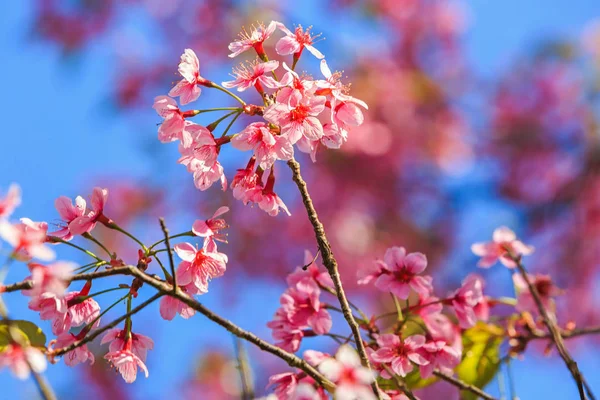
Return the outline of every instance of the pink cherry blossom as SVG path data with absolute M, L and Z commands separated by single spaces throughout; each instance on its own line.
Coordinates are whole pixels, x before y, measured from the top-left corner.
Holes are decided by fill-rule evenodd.
M 414 335 L 402 340 L 399 336 L 392 334 L 382 334 L 377 339 L 377 343 L 380 348 L 371 356 L 374 361 L 381 363 L 390 364 L 391 369 L 397 374 L 403 377 L 413 370 L 412 362 L 418 365 L 425 365 L 429 363 L 421 354 L 419 350 L 425 343 L 425 337 L 421 335 Z
M 485 296 L 483 294 L 484 282 L 483 278 L 476 274 L 469 274 L 463 281 L 462 285 L 452 296 L 452 306 L 462 328 L 468 328 L 472 326 L 479 320 L 487 320 L 489 316 L 489 310 Z
M 130 339 L 125 342 L 123 349 L 109 352 L 103 357 L 113 365 L 122 376 L 126 383 L 131 383 L 136 380 L 138 367 L 145 373 L 146 379 L 148 376 L 148 371 L 144 363 L 132 350 L 132 340 Z
M 539 297 L 547 311 L 552 315 L 554 315 L 556 306 L 553 298 L 562 294 L 563 292 L 561 289 L 554 285 L 550 276 L 549 275 L 537 274 L 536 276 L 528 275 L 528 278 L 533 285 L 537 290 Z M 517 301 L 516 310 L 522 312 L 528 312 L 538 316 L 539 310 L 526 282 L 518 272 L 513 275 L 513 280 L 517 294 Z
M 268 125 L 263 122 L 256 122 L 250 124 L 241 132 L 235 135 L 231 141 L 232 146 L 241 151 L 253 150 L 256 158 L 261 168 L 265 170 L 271 167 L 276 160 L 289 160 L 294 157 L 293 146 L 286 136 L 274 135 Z
M 317 366 L 321 363 L 327 359 L 331 357 L 331 355 L 327 353 L 325 353 L 318 351 L 309 349 L 309 350 L 304 351 L 303 356 L 303 357 L 309 364 L 313 366 Z
M 132 352 L 134 354 L 141 360 L 145 362 L 147 355 L 147 351 L 153 349 L 154 344 L 152 339 L 144 335 L 132 332 L 130 332 L 130 337 L 128 343 L 125 330 L 116 328 L 108 331 L 103 337 L 101 341 L 101 344 L 109 343 L 109 352 L 116 352 L 128 346 Z
M 197 288 L 200 294 L 208 292 L 208 284 L 211 279 L 219 277 L 223 275 L 226 269 L 226 264 L 228 260 L 227 256 L 223 253 L 206 251 L 206 249 L 198 249 L 189 243 L 181 243 L 174 247 L 176 253 L 182 260 L 176 272 L 178 284 L 185 286 L 191 284 Z
M 277 27 L 277 22 L 271 21 L 267 27 L 261 23 L 255 27 L 253 26 L 250 33 L 244 30 L 240 35 L 240 40 L 230 43 L 228 47 L 232 53 L 228 56 L 232 58 L 252 48 L 254 48 L 259 56 L 265 55 L 265 52 L 263 46 L 264 41 L 270 37 Z
M 6 346 L 0 353 L 0 367 L 6 367 L 10 368 L 14 376 L 23 381 L 29 377 L 31 370 L 37 373 L 41 373 L 45 370 L 47 365 L 46 358 L 42 352 L 38 349 L 30 346 L 24 347 L 15 343 L 6 345 Z
M 421 348 L 421 353 L 428 362 L 428 364 L 420 365 L 420 376 L 426 379 L 432 376 L 434 369 L 437 369 L 446 374 L 452 374 L 453 369 L 461 362 L 461 354 L 454 348 L 450 346 L 443 340 L 437 340 L 425 343 Z
M 181 104 L 184 105 L 196 100 L 200 96 L 201 90 L 198 85 L 209 86 L 211 82 L 200 76 L 199 69 L 199 61 L 194 51 L 190 49 L 185 49 L 184 53 L 181 56 L 178 70 L 183 79 L 178 82 L 169 92 L 169 96 L 176 97 L 180 97 Z
M 167 96 L 156 96 L 153 107 L 160 116 L 164 118 L 164 120 L 159 127 L 158 132 L 158 138 L 160 142 L 167 143 L 179 140 L 184 148 L 189 148 L 192 144 L 192 134 L 187 123 L 190 122 L 185 120 L 185 115 L 178 107 L 176 101 Z
M 485 243 L 476 243 L 471 246 L 471 249 L 475 255 L 482 257 L 477 266 L 484 268 L 489 268 L 499 260 L 504 265 L 509 268 L 513 268 L 517 265 L 511 258 L 509 252 L 514 256 L 529 255 L 534 251 L 534 247 L 526 245 L 517 239 L 515 233 L 507 227 L 500 227 L 495 230 L 493 234 L 493 241 Z
M 287 278 L 287 282 L 290 287 L 294 287 L 299 290 L 308 293 L 314 293 L 320 286 L 333 289 L 334 287 L 333 282 L 327 271 L 317 265 L 310 251 L 305 250 L 304 265 L 303 267 L 297 267 Z
M 36 258 L 43 261 L 49 261 L 55 258 L 55 252 L 45 244 L 47 237 L 47 232 L 48 226 L 46 222 L 35 222 L 28 218 L 22 218 L 20 223 L 12 224 L 4 220 L 0 220 L 0 237 L 14 248 L 13 252 L 19 259 L 28 260 L 32 258 Z
M 286 136 L 291 143 L 294 144 L 304 135 L 308 140 L 319 140 L 323 135 L 323 127 L 320 121 L 316 118 L 324 109 L 326 100 L 324 96 L 312 96 L 310 97 L 305 97 L 298 101 L 290 101 L 290 104 L 276 103 L 266 108 L 264 113 L 264 117 L 267 121 L 281 126 L 281 133 Z
M 286 71 L 280 80 L 279 84 L 281 88 L 277 93 L 276 102 L 288 105 L 296 104 L 304 97 L 309 97 L 314 95 L 317 88 L 316 83 L 313 79 L 306 77 L 301 77 L 284 62 L 283 67 Z
M 296 400 L 326 400 L 329 398 L 324 392 L 323 388 L 319 387 L 317 390 L 314 385 L 307 382 L 302 382 L 298 384 L 298 385 L 291 399 Z
M 33 286 L 30 290 L 23 290 L 24 295 L 33 297 L 41 295 L 43 293 L 51 293 L 59 297 L 63 295 L 70 282 L 70 279 L 76 266 L 74 263 L 64 262 L 56 262 L 47 266 L 35 263 L 29 263 L 28 265 L 31 275 L 28 279 L 32 280 Z
M 228 227 L 228 226 L 224 219 L 218 217 L 229 211 L 228 207 L 223 206 L 223 207 L 218 208 L 211 218 L 206 220 L 196 220 L 192 226 L 192 232 L 197 236 L 205 238 L 205 247 L 210 251 L 216 251 L 216 245 L 215 241 L 219 241 L 227 243 L 227 239 L 226 234 L 220 234 L 219 231 Z
M 195 314 L 195 310 L 186 304 L 179 300 L 170 296 L 163 296 L 160 301 L 159 308 L 160 314 L 163 319 L 171 321 L 178 313 L 183 319 L 188 319 Z M 189 295 L 198 294 L 198 290 L 192 283 L 185 286 L 180 287 L 183 291 Z
M 94 364 L 95 360 L 94 354 L 90 351 L 88 349 L 87 345 L 84 344 L 66 353 L 63 357 L 65 364 L 72 367 L 78 364 L 87 362 L 88 360 L 92 364 Z M 78 340 L 76 336 L 68 332 L 65 332 L 58 336 L 53 345 L 53 349 L 59 349 L 64 348 L 69 346 Z
M 16 184 L 11 184 L 5 197 L 0 199 L 0 219 L 5 219 L 11 216 L 14 211 L 21 203 L 21 191 L 20 187 Z
M 339 400 L 351 400 L 359 398 L 366 400 L 371 400 L 376 398 L 369 385 L 376 379 L 374 373 L 367 368 L 362 366 L 359 356 L 353 348 L 348 345 L 342 345 L 338 350 L 335 358 L 330 358 L 324 361 L 319 365 L 318 370 L 327 378 L 336 384 L 335 398 Z
M 111 221 L 103 214 L 104 208 L 108 198 L 108 189 L 104 189 L 99 187 L 95 187 L 90 198 L 91 209 L 86 210 L 85 214 L 78 217 L 69 223 L 68 228 L 72 235 L 77 235 L 92 231 L 98 222 L 107 223 Z
M 328 333 L 331 328 L 332 324 L 331 316 L 327 310 L 323 308 L 319 300 L 320 291 L 311 290 L 310 293 L 293 288 L 289 288 L 284 292 L 280 298 L 281 309 L 285 311 L 288 319 L 294 326 L 311 328 L 316 333 L 320 335 Z
M 262 192 L 261 178 L 254 170 L 256 158 L 252 156 L 246 168 L 242 169 L 238 169 L 232 181 L 231 186 L 234 198 L 242 201 L 244 205 L 250 203 L 256 192 Z
M 383 262 L 379 261 L 377 263 L 381 269 L 380 273 L 375 282 L 375 286 L 383 291 L 389 291 L 401 299 L 407 299 L 411 289 L 420 294 L 429 294 L 432 290 L 432 278 L 429 276 L 420 276 L 416 275 L 426 270 L 427 262 L 426 256 L 421 253 L 414 253 L 406 254 L 404 247 L 393 247 L 386 250 Z M 363 278 L 363 282 L 370 278 Z
M 267 323 L 267 327 L 272 328 L 272 336 L 275 341 L 275 345 L 288 352 L 296 352 L 299 348 L 304 335 L 303 330 L 298 326 L 290 322 L 288 314 L 284 309 L 280 308 L 276 312 L 273 320 Z
M 294 32 L 292 32 L 281 23 L 277 23 L 277 27 L 287 35 L 281 39 L 275 44 L 276 52 L 280 55 L 287 55 L 294 54 L 295 58 L 299 58 L 304 48 L 305 48 L 318 59 L 323 59 L 324 55 L 313 46 L 315 40 L 319 35 L 311 35 L 310 31 L 311 27 L 309 27 L 304 31 L 301 25 L 295 28 Z
M 442 340 L 455 349 L 458 353 L 462 353 L 462 341 L 461 330 L 458 325 L 454 324 L 446 315 L 439 313 L 434 313 L 421 316 L 430 336 L 435 340 Z
M 290 372 L 278 374 L 269 377 L 269 383 L 267 387 L 274 387 L 274 393 L 279 400 L 284 400 L 291 399 L 296 390 L 298 383 L 298 377 L 296 373 Z
M 269 61 L 264 63 L 256 62 L 246 65 L 243 64 L 233 71 L 234 80 L 223 82 L 222 85 L 227 88 L 232 88 L 237 87 L 237 91 L 242 92 L 254 86 L 259 93 L 264 93 L 263 85 L 274 90 L 279 87 L 279 83 L 272 77 L 267 74 L 276 70 L 279 65 L 279 61 Z
M 57 231 L 50 233 L 51 236 L 55 236 L 67 241 L 72 239 L 73 235 L 69 229 L 69 224 L 79 217 L 84 216 L 86 209 L 86 201 L 81 196 L 77 196 L 74 205 L 71 199 L 65 196 L 61 196 L 55 200 L 55 207 L 57 210 L 62 221 L 62 228 Z

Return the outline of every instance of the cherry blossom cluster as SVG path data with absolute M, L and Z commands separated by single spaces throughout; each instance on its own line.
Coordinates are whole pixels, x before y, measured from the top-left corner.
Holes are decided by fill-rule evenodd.
M 349 130 L 364 123 L 363 109 L 367 109 L 366 103 L 349 95 L 349 86 L 341 83 L 341 73 L 332 73 L 322 53 L 313 46 L 319 36 L 299 26 L 292 31 L 279 22 L 273 21 L 266 26 L 262 24 L 242 33 L 239 40 L 232 42 L 229 46 L 232 58 L 250 50 L 256 53 L 256 60 L 242 64 L 233 71 L 233 80 L 224 82 L 220 85 L 201 76 L 199 60 L 193 50 L 188 49 L 182 54 L 178 69 L 182 79 L 171 89 L 168 95 L 155 97 L 154 108 L 164 120 L 158 129 L 158 139 L 164 143 L 177 141 L 181 156 L 178 161 L 193 175 L 195 186 L 204 191 L 219 181 L 223 189 L 227 190 L 227 178 L 218 157 L 223 147 L 229 143 L 236 149 L 253 153 L 245 168 L 238 169 L 230 185 L 235 198 L 246 204 L 255 204 L 274 217 L 281 210 L 289 214 L 287 207 L 274 190 L 275 178 L 274 169 L 276 160 L 288 161 L 294 157 L 294 146 L 302 152 L 309 153 L 314 162 L 319 147 L 338 149 L 347 139 Z M 202 86 L 224 91 L 240 103 L 240 107 L 225 107 L 200 110 L 181 110 L 174 98 L 179 97 L 180 106 L 196 101 L 200 96 Z M 320 60 L 321 79 L 314 79 L 306 74 L 300 74 L 294 70 L 305 49 Z M 265 42 L 277 29 L 285 35 L 275 43 L 275 51 L 280 56 L 292 56 L 291 67 L 284 61 L 270 60 L 265 50 Z M 203 112 L 230 111 L 228 114 L 205 127 L 189 119 Z M 262 117 L 262 121 L 252 122 L 237 134 L 227 135 L 235 120 L 242 114 Z M 229 90 L 235 88 L 239 93 L 254 88 L 263 100 L 261 105 L 247 103 Z M 214 135 L 219 123 L 231 117 L 231 121 L 220 136 Z
M 523 278 L 516 272 L 513 277 L 517 295 L 516 299 L 492 299 L 484 294 L 485 282 L 479 274 L 470 274 L 463 281 L 461 287 L 441 298 L 434 295 L 433 277 L 423 274 L 427 267 L 427 257 L 421 253 L 408 253 L 402 246 L 387 249 L 383 257 L 358 271 L 358 285 L 372 285 L 379 291 L 391 294 L 397 311 L 369 317 L 354 305 L 362 317 L 356 317 L 367 338 L 366 349 L 373 371 L 366 369 L 354 349 L 347 344 L 341 345 L 334 356 L 311 350 L 304 351 L 303 358 L 336 384 L 335 399 L 377 399 L 370 386 L 377 377 L 380 382 L 391 381 L 396 377 L 403 379 L 416 374 L 422 379 L 433 378 L 435 372 L 451 376 L 463 358 L 463 332 L 489 320 L 491 307 L 501 303 L 514 306 L 516 313 L 536 315 L 537 309 L 531 293 Z M 331 333 L 331 318 L 319 296 L 323 290 L 332 293 L 332 283 L 326 271 L 315 263 L 308 252 L 305 257 L 305 266 L 294 271 L 286 278 L 289 287 L 281 297 L 281 306 L 275 314 L 274 320 L 268 323 L 278 346 L 292 352 L 299 351 L 302 339 L 320 335 L 328 336 L 337 341 L 345 336 Z M 473 244 L 472 251 L 481 258 L 478 266 L 488 268 L 499 261 L 510 269 L 515 268 L 518 258 L 533 253 L 533 247 L 523 244 L 509 228 L 501 227 L 495 231 L 491 242 Z M 302 371 L 275 374 L 269 381 L 274 390 L 274 398 L 281 400 L 296 398 L 319 399 L 325 398 L 316 383 Z M 561 294 L 547 275 L 530 276 L 548 310 L 554 311 L 553 298 Z M 383 399 L 408 399 L 401 388 L 384 390 Z M 390 317 L 397 317 L 396 323 L 390 325 L 384 321 Z M 542 326 L 538 320 L 536 328 Z
M 41 373 L 46 367 L 46 354 L 52 362 L 56 362 L 53 352 L 73 346 L 63 357 L 65 364 L 71 366 L 87 362 L 94 364 L 95 356 L 81 341 L 100 327 L 102 315 L 125 300 L 128 310 L 143 284 L 134 279 L 131 283 L 92 293 L 93 280 L 89 279 L 76 291 L 66 291 L 71 284 L 77 285 L 76 277 L 82 273 L 120 267 L 127 264 L 115 252 L 111 252 L 92 234 L 98 223 L 132 238 L 140 247 L 136 264 L 138 269 L 145 270 L 153 259 L 157 259 L 157 253 L 168 249 L 155 249 L 162 241 L 148 247 L 144 245 L 130 233 L 124 230 L 103 213 L 108 199 L 108 189 L 94 188 L 88 204 L 80 195 L 73 201 L 64 195 L 55 200 L 55 206 L 61 219 L 57 224 L 57 230 L 48 233 L 48 223 L 22 218 L 16 223 L 9 222 L 9 218 L 21 201 L 20 188 L 13 184 L 5 197 L 0 199 L 0 238 L 13 247 L 7 261 L 17 260 L 26 263 L 31 275 L 26 278 L 32 287 L 22 290 L 23 295 L 29 297 L 29 309 L 38 312 L 40 319 L 50 321 L 51 331 L 57 337 L 45 348 L 11 338 L 8 345 L 0 354 L 0 366 L 9 366 L 16 376 L 23 379 L 28 377 L 30 370 Z M 182 259 L 173 276 L 164 268 L 165 281 L 172 284 L 176 281 L 180 290 L 191 296 L 207 293 L 210 280 L 224 275 L 228 257 L 217 250 L 217 241 L 226 242 L 226 235 L 220 232 L 228 226 L 220 216 L 228 211 L 228 207 L 221 207 L 208 220 L 195 220 L 190 231 L 179 235 L 196 237 L 202 240 L 202 247 L 186 242 L 176 244 L 171 250 Z M 123 328 L 116 328 L 105 331 L 100 343 L 109 345 L 109 350 L 104 357 L 122 376 L 127 383 L 135 382 L 138 369 L 148 376 L 148 371 L 145 364 L 148 350 L 152 350 L 154 346 L 153 339 L 132 331 L 132 318 L 126 318 Z M 57 245 L 67 245 L 77 248 L 96 260 L 92 263 L 81 267 L 72 262 L 54 261 L 56 254 L 53 247 Z M 179 313 L 184 319 L 193 316 L 195 311 L 174 297 L 164 296 L 160 302 L 160 314 L 164 320 L 171 320 Z M 105 261 L 94 253 L 70 242 L 78 236 L 98 244 L 110 257 Z M 119 290 L 127 290 L 126 294 L 102 312 L 96 296 Z

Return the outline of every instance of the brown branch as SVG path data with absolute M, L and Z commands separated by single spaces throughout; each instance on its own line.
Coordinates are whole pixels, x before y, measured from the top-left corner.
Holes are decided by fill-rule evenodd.
M 173 254 L 171 248 L 169 237 L 169 231 L 166 226 L 164 218 L 159 218 L 161 228 L 164 235 L 166 248 L 168 253 L 168 257 L 173 281 L 173 292 L 177 286 L 176 274 L 174 264 Z
M 410 400 L 418 400 L 414 394 L 412 392 L 406 385 L 398 375 L 394 373 L 390 367 L 384 364 L 381 364 L 386 371 L 392 378 L 392 379 L 395 383 L 398 389 L 402 391 L 409 399 Z
M 563 340 L 564 339 L 569 339 L 576 338 L 587 335 L 591 335 L 600 334 L 600 326 L 591 327 L 571 330 L 564 330 L 560 333 Z M 549 339 L 552 340 L 552 333 L 544 333 L 532 332 L 528 335 L 519 336 L 518 339 L 526 341 Z
M 452 376 L 448 375 L 436 370 L 433 374 L 443 380 L 461 389 L 461 390 L 465 390 L 473 393 L 479 397 L 485 400 L 497 400 L 493 397 L 475 386 L 471 385 Z
M 0 293 L 5 293 L 12 292 L 20 290 L 25 290 L 32 289 L 33 287 L 33 282 L 30 280 L 25 280 L 23 281 L 11 284 L 4 286 L 0 286 Z
M 308 190 L 306 182 L 303 180 L 300 169 L 300 165 L 296 160 L 292 159 L 287 163 L 291 170 L 293 175 L 293 180 L 296 184 L 300 192 L 304 206 L 314 230 L 318 246 L 321 253 L 324 265 L 333 281 L 337 297 L 343 312 L 343 314 L 354 336 L 358 353 L 364 366 L 371 369 L 370 365 L 361 335 L 359 326 L 354 317 L 349 303 L 344 291 L 340 276 L 337 262 L 334 256 L 327 238 L 323 225 L 319 219 Z M 378 398 L 382 398 L 376 381 L 371 385 Z
M 560 356 L 562 358 L 574 379 L 578 388 L 580 399 L 585 400 L 586 398 L 584 391 L 584 379 L 576 363 L 569 353 L 565 346 L 561 333 L 553 318 L 550 317 L 542 301 L 539 293 L 535 285 L 533 285 L 522 262 L 520 257 L 509 252 L 508 254 L 515 263 L 522 277 L 526 283 L 545 325 L 550 333 L 549 337 L 554 343 Z M 588 389 L 588 394 L 590 398 L 594 399 L 594 395 Z

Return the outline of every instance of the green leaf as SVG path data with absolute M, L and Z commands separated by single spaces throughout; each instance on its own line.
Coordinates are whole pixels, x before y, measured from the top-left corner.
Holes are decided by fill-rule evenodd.
M 425 379 L 421 377 L 420 372 L 417 366 L 414 366 L 413 371 L 407 375 L 404 379 L 406 384 L 411 390 L 423 388 L 428 386 L 438 381 L 438 377 L 433 376 L 429 378 Z
M 18 334 L 23 337 L 19 338 L 34 347 L 46 347 L 46 337 L 41 328 L 40 328 L 35 324 L 29 321 L 23 320 L 11 320 L 10 323 Z M 9 328 L 8 324 L 5 320 L 0 323 L 0 349 L 4 347 L 10 343 Z
M 499 369 L 500 363 L 500 346 L 503 340 L 504 332 L 502 328 L 496 325 L 479 322 L 474 326 L 463 333 L 463 358 L 459 366 L 455 370 L 459 379 L 481 389 L 491 381 Z M 461 400 L 475 400 L 477 397 L 471 392 L 463 391 L 461 394 Z

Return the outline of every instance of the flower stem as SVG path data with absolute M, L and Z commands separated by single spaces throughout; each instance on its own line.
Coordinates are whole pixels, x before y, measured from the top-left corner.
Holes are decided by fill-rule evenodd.
M 195 236 L 192 231 L 189 231 L 181 233 L 175 235 L 169 236 L 169 239 L 172 239 L 180 237 L 189 236 Z M 164 238 L 149 246 L 148 250 L 151 250 L 158 245 L 166 241 L 165 240 Z
M 209 87 L 212 87 L 221 91 L 227 94 L 235 99 L 241 104 L 244 106 L 247 104 L 239 97 L 232 92 L 225 88 L 221 86 L 214 82 L 211 82 Z
M 68 241 L 66 241 L 60 238 L 52 236 L 48 236 L 48 241 L 52 242 L 53 243 L 60 243 L 65 244 L 79 250 L 80 251 L 92 257 L 98 261 L 98 262 L 103 261 L 103 260 L 96 255 L 90 251 L 83 248 Z
M 147 252 L 148 248 L 137 238 L 132 234 L 122 228 L 115 223 L 111 222 L 105 225 L 111 229 L 118 231 L 129 237 L 140 245 L 141 249 L 145 252 Z

